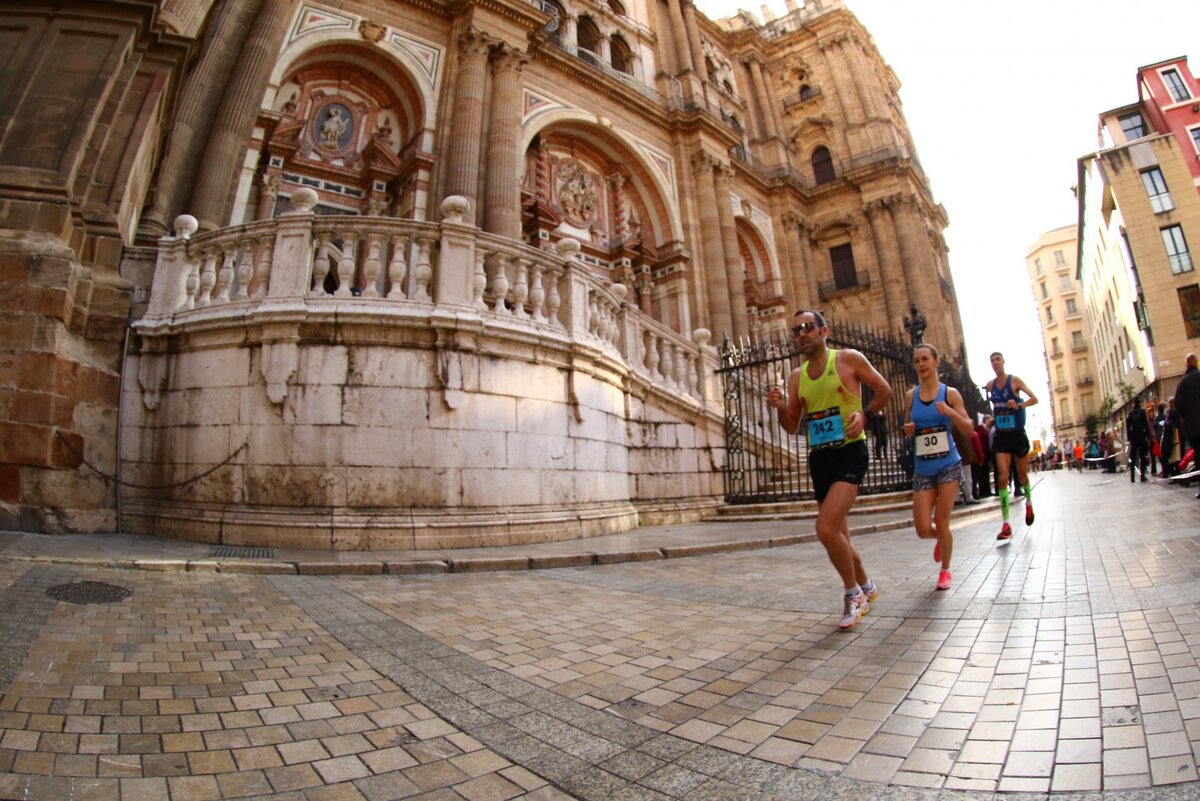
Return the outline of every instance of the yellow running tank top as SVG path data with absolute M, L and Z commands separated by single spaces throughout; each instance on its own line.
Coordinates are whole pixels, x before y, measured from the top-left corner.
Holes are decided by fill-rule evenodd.
M 811 450 L 818 450 L 840 447 L 850 442 L 866 440 L 865 428 L 856 438 L 846 440 L 845 433 L 849 416 L 863 410 L 861 396 L 851 394 L 843 385 L 837 372 L 837 350 L 828 349 L 826 366 L 821 376 L 814 380 L 809 377 L 807 360 L 802 364 L 799 385 L 799 395 L 804 401 L 807 414 L 807 429 L 808 445 Z

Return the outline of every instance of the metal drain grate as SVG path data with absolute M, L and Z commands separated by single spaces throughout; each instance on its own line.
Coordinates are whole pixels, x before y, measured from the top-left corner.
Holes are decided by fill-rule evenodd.
M 242 547 L 229 546 L 220 546 L 212 549 L 207 558 L 231 558 L 254 559 L 270 559 L 274 558 L 274 551 L 270 548 Z
M 51 586 L 46 591 L 47 595 L 57 600 L 82 605 L 120 602 L 132 596 L 132 591 L 124 587 L 100 582 L 81 581 Z

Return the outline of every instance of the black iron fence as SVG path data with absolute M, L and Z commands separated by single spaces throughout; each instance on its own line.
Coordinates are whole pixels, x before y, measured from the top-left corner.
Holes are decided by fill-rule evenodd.
M 719 349 L 724 397 L 727 458 L 724 473 L 725 502 L 737 504 L 808 500 L 814 497 L 807 465 L 807 443 L 803 427 L 797 435 L 789 435 L 779 426 L 776 410 L 767 403 L 767 394 L 773 386 L 783 386 L 792 370 L 799 367 L 803 359 L 790 339 L 737 344 L 725 340 Z M 832 323 L 827 345 L 833 348 L 851 348 L 861 351 L 893 388 L 893 396 L 883 411 L 868 423 L 867 439 L 872 458 L 860 492 L 867 494 L 905 490 L 911 487 L 911 440 L 903 436 L 904 392 L 915 384 L 911 342 L 860 326 Z M 943 381 L 961 390 L 971 413 L 979 394 L 965 369 L 943 359 L 940 372 Z M 864 406 L 871 400 L 869 387 L 864 386 Z

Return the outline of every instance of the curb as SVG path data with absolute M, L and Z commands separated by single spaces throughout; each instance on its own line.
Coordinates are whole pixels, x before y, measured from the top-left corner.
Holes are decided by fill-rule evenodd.
M 234 559 L 102 559 L 83 557 L 5 555 L 0 552 L 0 560 L 23 561 L 45 564 L 67 564 L 80 567 L 171 572 L 277 575 L 390 575 L 394 576 L 552 569 L 568 567 L 585 567 L 691 557 L 784 547 L 818 541 L 815 532 L 766 538 L 691 545 L 675 545 L 607 552 L 582 551 L 577 553 L 522 556 L 487 556 L 425 560 L 293 561 Z M 910 528 L 911 520 L 903 519 L 852 527 L 849 533 L 860 535 Z M 953 518 L 964 518 L 992 512 L 996 505 L 985 502 L 978 507 L 956 508 L 952 513 Z

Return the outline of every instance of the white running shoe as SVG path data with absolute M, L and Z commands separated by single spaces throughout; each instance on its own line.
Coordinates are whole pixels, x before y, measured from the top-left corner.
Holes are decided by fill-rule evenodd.
M 866 594 L 860 591 L 859 593 L 853 596 L 844 596 L 844 613 L 839 624 L 840 630 L 849 630 L 853 628 L 869 608 L 869 604 Z

